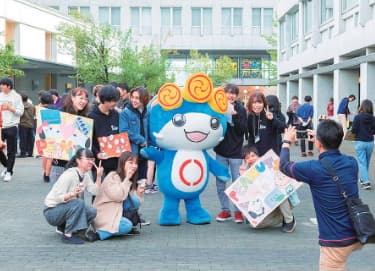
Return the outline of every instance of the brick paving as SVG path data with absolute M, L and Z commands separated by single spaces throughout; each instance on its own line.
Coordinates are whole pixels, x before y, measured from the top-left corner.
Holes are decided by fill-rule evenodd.
M 317 241 L 317 227 L 308 220 L 314 216 L 311 195 L 306 185 L 299 190 L 301 203 L 295 210 L 297 229 L 293 234 L 282 233 L 279 228 L 255 230 L 244 224 L 238 225 L 231 221 L 218 224 L 214 219 L 220 209 L 216 193 L 215 182 L 212 177 L 206 190 L 201 196 L 203 206 L 208 209 L 214 220 L 208 225 L 196 226 L 184 223 L 180 226 L 172 227 L 162 227 L 157 224 L 157 219 L 162 197 L 160 193 L 147 195 L 142 210 L 144 217 L 151 220 L 152 225 L 143 227 L 139 236 L 127 236 L 78 246 L 63 244 L 53 228 L 47 224 L 42 214 L 43 200 L 50 186 L 42 182 L 41 160 L 33 158 L 16 159 L 15 175 L 10 183 L 0 182 L 0 270 L 180 270 L 318 270 L 319 247 Z M 375 253 L 375 245 L 365 247 L 362 251 L 354 253 L 348 263 L 348 270 L 374 271 L 373 260 Z M 363 199 L 375 211 L 375 190 L 360 192 Z M 346 142 L 342 148 L 343 152 L 353 153 L 354 148 L 353 143 Z M 371 178 L 375 181 L 374 160 L 371 164 Z M 293 158 L 299 160 L 297 147 L 293 147 Z M 184 219 L 184 207 L 181 203 L 181 211 Z

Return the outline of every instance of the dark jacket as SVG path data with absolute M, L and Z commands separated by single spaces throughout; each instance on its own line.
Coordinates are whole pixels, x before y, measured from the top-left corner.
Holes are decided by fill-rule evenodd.
M 306 183 L 310 186 L 315 210 L 319 227 L 319 243 L 321 246 L 336 247 L 341 247 L 350 245 L 357 242 L 354 230 L 350 220 L 346 204 L 331 176 L 326 169 L 319 161 L 324 158 L 336 170 L 340 182 L 346 192 L 350 198 L 358 198 L 358 167 L 355 158 L 340 153 L 339 150 L 331 150 L 323 152 L 319 156 L 319 160 L 313 160 L 295 163 L 289 161 L 290 154 L 288 148 L 282 148 L 280 156 L 280 170 L 288 176 L 294 178 L 298 181 Z
M 121 134 L 123 131 L 128 133 L 129 140 L 131 144 L 132 152 L 137 155 L 139 154 L 140 146 L 142 144 L 147 143 L 147 137 L 148 127 L 147 122 L 148 118 L 147 117 L 147 108 L 144 109 L 142 113 L 138 110 L 134 108 L 130 102 L 127 106 L 120 114 L 119 130 Z
M 103 113 L 99 110 L 99 108 L 97 104 L 88 115 L 88 117 L 94 120 L 93 139 L 92 150 L 96 158 L 100 150 L 98 141 L 98 137 L 103 137 L 119 133 L 119 129 L 118 125 L 119 121 L 119 115 L 117 111 L 113 109 L 109 112 L 109 116 Z M 117 169 L 118 158 L 110 158 L 102 161 L 102 165 L 106 174 L 110 171 Z
M 20 119 L 20 121 L 19 126 L 28 128 L 32 128 L 34 127 L 35 113 L 35 106 L 28 102 L 25 102 L 23 103 L 24 107 L 24 112 Z
M 305 103 L 298 108 L 296 113 L 297 117 L 300 117 L 305 123 L 309 118 L 312 119 L 313 117 L 314 111 L 313 106 L 309 103 Z
M 360 114 L 356 115 L 353 121 L 352 126 L 352 132 L 355 133 L 355 139 L 356 141 L 360 141 L 369 142 L 374 140 L 375 128 L 375 118 L 372 114 L 366 113 L 358 113 Z
M 347 116 L 350 112 L 348 104 L 349 106 L 349 99 L 346 97 L 347 98 L 343 98 L 339 104 L 337 111 L 337 114 L 345 114 Z
M 260 156 L 264 155 L 269 149 L 273 149 L 274 152 L 278 154 L 280 153 L 281 143 L 281 135 L 286 127 L 285 116 L 281 112 L 275 113 L 272 120 L 267 119 L 266 115 L 264 111 L 262 111 L 259 116 L 251 112 L 248 117 L 248 123 L 247 125 L 249 133 L 249 137 L 248 144 L 251 146 L 255 145 L 257 149 Z M 260 139 L 256 142 L 257 137 Z
M 234 109 L 237 113 L 236 115 L 232 115 L 232 124 L 227 123 L 227 129 L 223 139 L 214 149 L 215 152 L 220 155 L 227 158 L 241 159 L 241 150 L 243 145 L 244 137 L 247 127 L 246 123 L 247 121 L 246 110 L 239 101 L 235 101 L 234 105 Z

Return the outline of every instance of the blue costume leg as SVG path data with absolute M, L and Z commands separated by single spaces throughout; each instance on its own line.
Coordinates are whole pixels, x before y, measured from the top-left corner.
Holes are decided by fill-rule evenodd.
M 210 223 L 211 219 L 210 215 L 206 210 L 201 207 L 201 204 L 198 196 L 197 198 L 190 199 L 186 199 L 185 202 L 185 206 L 187 214 L 186 215 L 186 219 L 188 223 L 195 224 L 206 224 Z
M 159 224 L 162 225 L 180 225 L 181 223 L 181 217 L 179 211 L 179 199 L 177 199 L 173 197 L 168 196 L 164 194 L 164 196 L 163 205 L 159 215 Z

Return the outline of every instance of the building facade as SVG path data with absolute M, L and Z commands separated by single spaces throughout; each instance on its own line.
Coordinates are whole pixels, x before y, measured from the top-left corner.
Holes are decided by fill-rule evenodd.
M 302 103 L 304 95 L 312 95 L 315 112 L 315 122 L 319 115 L 327 115 L 326 108 L 329 98 L 334 97 L 334 107 L 335 113 L 341 99 L 352 94 L 356 95 L 357 101 L 351 104 L 351 111 L 355 112 L 361 100 L 368 99 L 375 101 L 375 37 L 374 33 L 375 25 L 375 0 L 283 0 L 278 4 L 279 49 L 279 65 L 278 92 L 285 109 L 290 102 L 292 96 L 297 95 Z
M 24 76 L 15 78 L 15 89 L 19 91 L 26 91 L 35 102 L 38 90 L 54 88 L 61 90 L 68 88 L 76 84 L 70 76 L 75 74 L 74 61 L 71 56 L 59 50 L 56 38 L 57 32 L 56 28 L 61 22 L 76 23 L 71 18 L 53 10 L 39 6 L 23 0 L 2 0 L 0 3 L 0 45 L 4 45 L 10 42 L 14 43 L 15 54 L 22 56 L 27 62 L 17 67 L 25 72 Z
M 133 38 L 139 46 L 153 44 L 164 50 L 175 52 L 169 56 L 171 70 L 175 72 L 177 84 L 183 84 L 187 76 L 183 71 L 191 50 L 197 50 L 203 53 L 207 53 L 212 61 L 223 55 L 231 57 L 236 71 L 233 77 L 233 82 L 243 86 L 265 86 L 269 85 L 272 74 L 269 67 L 265 63 L 271 58 L 266 50 L 275 49 L 262 36 L 272 34 L 275 0 L 256 0 L 252 1 L 234 0 L 213 1 L 215 0 L 199 1 L 194 0 L 186 1 L 158 0 L 160 1 L 142 0 L 138 1 L 132 0 L 121 1 L 117 0 L 72 0 L 68 1 L 56 0 L 34 0 L 34 2 L 57 9 L 61 12 L 67 14 L 72 10 L 91 17 L 99 24 L 109 24 L 125 32 L 131 29 Z

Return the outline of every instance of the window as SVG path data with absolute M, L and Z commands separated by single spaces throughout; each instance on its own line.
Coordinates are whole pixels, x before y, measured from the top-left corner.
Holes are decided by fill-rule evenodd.
M 131 26 L 133 33 L 140 35 L 151 35 L 152 33 L 152 27 L 151 8 L 149 7 L 131 7 Z
M 358 4 L 358 0 L 341 0 L 342 2 L 341 1 L 342 5 L 342 11 L 346 11 L 346 10 L 351 8 L 357 4 Z
M 164 33 L 182 34 L 182 9 L 179 7 L 173 7 L 175 8 L 169 7 L 162 7 L 161 10 L 161 33 Z
M 291 14 L 290 17 L 290 41 L 293 42 L 297 40 L 298 38 L 298 11 L 296 12 Z
M 303 9 L 304 19 L 303 17 L 304 23 L 304 34 L 307 34 L 311 32 L 312 30 L 312 0 L 307 0 L 303 2 Z
M 200 36 L 207 35 L 211 35 L 212 33 L 212 9 L 210 8 L 192 8 L 192 34 L 195 35 L 202 35 Z
M 85 17 L 91 16 L 90 15 L 90 8 L 87 6 L 68 6 L 68 14 L 72 14 L 70 13 L 74 12 L 78 13 Z
M 280 21 L 279 25 L 280 29 L 279 27 L 280 44 L 280 49 L 284 49 L 285 47 L 285 25 L 286 25 L 285 21 Z
M 321 0 L 321 23 L 323 23 L 327 21 L 328 20 L 333 17 L 333 0 Z
M 99 7 L 99 22 L 102 26 L 103 25 L 107 24 L 117 28 L 121 27 L 120 26 L 120 7 Z
M 252 33 L 257 35 L 264 34 L 269 35 L 272 33 L 273 27 L 273 9 L 271 8 L 253 8 L 252 11 Z
M 222 8 L 222 34 L 229 35 L 235 35 L 242 34 L 242 8 Z

